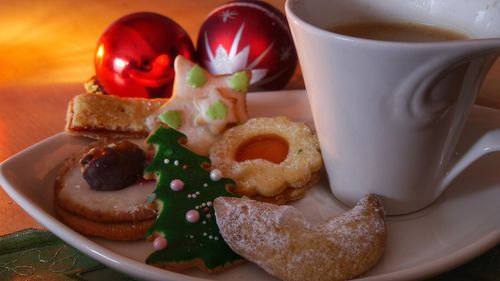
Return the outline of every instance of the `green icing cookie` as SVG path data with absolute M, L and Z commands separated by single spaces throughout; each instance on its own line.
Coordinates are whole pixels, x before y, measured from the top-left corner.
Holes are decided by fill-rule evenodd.
M 167 239 L 167 248 L 154 252 L 147 258 L 146 263 L 162 266 L 174 265 L 181 266 L 193 265 L 194 260 L 202 261 L 203 266 L 210 271 L 243 259 L 231 250 L 221 236 L 216 222 L 214 209 L 212 205 L 213 200 L 220 196 L 237 196 L 227 191 L 227 187 L 235 184 L 233 180 L 225 178 L 211 180 L 210 171 L 210 161 L 208 157 L 198 155 L 184 147 L 180 141 L 186 138 L 184 134 L 171 128 L 160 127 L 148 138 L 147 142 L 155 145 L 156 152 L 152 161 L 145 169 L 145 174 L 156 174 L 157 184 L 154 197 L 160 207 L 159 214 L 154 224 L 148 230 L 145 237 L 149 238 L 160 233 Z M 198 222 L 189 222 L 186 217 L 188 211 L 196 210 L 200 214 Z M 173 180 L 180 180 L 183 184 L 183 188 L 172 188 L 171 185 Z
M 178 129 L 182 124 L 182 118 L 181 113 L 180 111 L 172 110 L 167 110 L 158 117 L 160 121 L 166 124 L 172 128 L 174 129 Z
M 195 88 L 199 88 L 203 86 L 207 81 L 207 78 L 206 78 L 203 70 L 200 66 L 196 64 L 191 69 L 187 74 L 187 82 L 191 87 Z
M 241 92 L 246 92 L 248 89 L 250 80 L 249 79 L 248 73 L 245 71 L 240 71 L 235 73 L 228 78 L 228 82 L 231 88 L 236 91 Z
M 209 106 L 206 112 L 207 116 L 214 120 L 224 120 L 226 117 L 228 112 L 228 108 L 221 100 L 217 100 Z

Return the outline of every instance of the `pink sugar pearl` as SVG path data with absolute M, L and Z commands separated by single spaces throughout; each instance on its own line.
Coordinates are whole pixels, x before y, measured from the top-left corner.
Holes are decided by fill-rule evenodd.
M 198 211 L 196 210 L 189 210 L 186 214 L 185 216 L 187 221 L 191 223 L 195 223 L 199 221 L 200 217 L 200 215 Z
M 173 179 L 175 180 L 172 180 L 170 184 L 170 188 L 174 191 L 178 191 L 182 190 L 184 186 L 184 182 L 183 181 L 178 179 Z
M 157 236 L 156 236 L 153 242 L 153 248 L 156 250 L 161 250 L 166 248 L 167 246 L 167 242 L 166 238 L 160 235 L 159 235 Z

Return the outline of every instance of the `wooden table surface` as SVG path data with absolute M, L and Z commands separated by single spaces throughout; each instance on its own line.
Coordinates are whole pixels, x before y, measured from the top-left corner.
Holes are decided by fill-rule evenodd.
M 213 9 L 226 1 L 221 0 L 121 1 L 61 1 L 22 0 L 0 2 L 0 87 L 0 162 L 29 146 L 63 130 L 66 106 L 71 97 L 83 91 L 82 83 L 94 74 L 93 55 L 96 42 L 107 26 L 116 19 L 131 12 L 142 11 L 154 11 L 168 16 L 185 28 L 193 40 L 197 38 L 198 30 L 207 14 Z M 0 236 L 29 227 L 42 228 L 9 197 L 0 188 Z M 478 98 L 477 103 L 500 109 L 500 61 L 497 61 L 487 77 Z M 286 89 L 303 88 L 303 83 L 298 70 Z M 284 0 L 267 0 L 283 11 Z

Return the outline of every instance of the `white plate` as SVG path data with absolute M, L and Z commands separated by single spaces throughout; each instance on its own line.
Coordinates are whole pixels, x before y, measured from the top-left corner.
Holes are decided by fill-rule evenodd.
M 499 212 L 500 190 L 500 154 L 494 154 L 480 160 L 464 172 L 434 204 L 420 212 L 405 216 L 391 217 L 387 219 L 388 232 L 386 253 L 378 265 L 359 280 L 399 280 L 410 280 L 424 278 L 448 270 L 482 253 L 500 242 L 500 217 Z M 54 215 L 52 204 L 52 185 L 63 160 L 89 141 L 60 133 L 28 148 L 4 162 L 0 167 L 0 183 L 9 195 L 32 216 L 56 235 L 88 255 L 111 267 L 141 279 L 156 280 L 276 280 L 253 264 L 249 263 L 230 269 L 221 274 L 207 275 L 195 270 L 181 274 L 158 269 L 147 265 L 143 262 L 152 249 L 150 244 L 145 242 L 117 242 L 85 237 L 65 226 Z M 313 125 L 306 96 L 304 91 L 284 91 L 249 94 L 249 112 L 254 116 L 286 115 Z M 311 219 L 324 219 L 333 214 L 344 212 L 345 208 L 332 197 L 324 176 L 323 179 L 307 193 L 306 197 L 293 204 L 303 211 Z M 500 126 L 500 111 L 475 106 L 472 112 L 458 150 L 463 151 L 487 129 Z

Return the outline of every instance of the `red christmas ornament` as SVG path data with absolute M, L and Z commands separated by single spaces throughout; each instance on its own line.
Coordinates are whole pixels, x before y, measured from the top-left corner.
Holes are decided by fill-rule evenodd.
M 148 98 L 167 97 L 171 96 L 174 76 L 173 62 L 176 56 L 180 54 L 192 60 L 196 57 L 193 44 L 187 33 L 174 21 L 164 16 L 148 12 L 141 12 L 128 15 L 119 19 L 110 26 L 99 39 L 95 56 L 95 67 L 97 80 L 106 93 L 124 97 L 139 97 Z
M 212 11 L 205 20 L 198 35 L 197 50 L 201 65 L 213 74 L 227 74 L 246 69 L 251 69 L 253 78 L 251 82 L 252 88 L 260 88 L 270 90 L 280 89 L 286 84 L 294 73 L 297 61 L 296 53 L 289 28 L 285 17 L 281 12 L 269 4 L 259 1 L 235 1 L 224 4 Z

